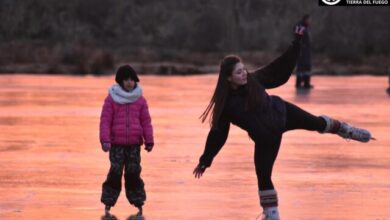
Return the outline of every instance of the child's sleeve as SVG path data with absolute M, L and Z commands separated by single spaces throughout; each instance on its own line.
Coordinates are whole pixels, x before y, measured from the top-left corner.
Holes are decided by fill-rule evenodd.
M 100 120 L 100 142 L 103 143 L 111 143 L 111 128 L 113 117 L 114 112 L 113 105 L 112 100 L 111 102 L 109 95 L 105 100 L 103 105 Z
M 141 109 L 141 116 L 140 114 L 141 119 L 141 123 L 143 130 L 143 135 L 145 143 L 146 144 L 154 144 L 153 133 L 153 128 L 151 122 L 151 117 L 149 111 L 148 105 L 146 100 L 144 99 L 145 100 L 143 105 Z

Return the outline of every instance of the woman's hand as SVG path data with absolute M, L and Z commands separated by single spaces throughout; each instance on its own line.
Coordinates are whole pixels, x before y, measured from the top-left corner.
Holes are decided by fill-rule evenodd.
M 202 176 L 206 169 L 206 166 L 204 165 L 199 164 L 194 170 L 193 173 L 195 176 L 195 178 L 200 178 Z
M 302 36 L 304 33 L 305 27 L 300 25 L 296 25 L 298 26 L 295 26 L 295 34 L 300 35 Z

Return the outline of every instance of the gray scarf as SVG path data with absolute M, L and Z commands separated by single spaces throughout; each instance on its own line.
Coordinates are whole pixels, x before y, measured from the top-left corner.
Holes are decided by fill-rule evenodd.
M 113 86 L 109 88 L 109 93 L 112 98 L 116 103 L 123 104 L 132 103 L 138 100 L 142 95 L 142 88 L 138 83 L 136 86 L 133 90 L 128 92 L 123 89 L 120 85 L 116 84 L 113 85 Z

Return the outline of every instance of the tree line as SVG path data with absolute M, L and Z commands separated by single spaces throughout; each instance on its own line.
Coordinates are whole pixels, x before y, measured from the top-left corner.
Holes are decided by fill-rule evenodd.
M 277 54 L 286 48 L 292 38 L 293 27 L 303 15 L 309 13 L 312 17 L 311 35 L 313 42 L 313 51 L 318 63 L 336 63 L 346 65 L 364 64 L 370 65 L 378 63 L 383 66 L 390 65 L 384 62 L 390 53 L 390 13 L 386 7 L 319 7 L 317 1 L 305 0 L 287 0 L 283 1 L 265 0 L 200 0 L 192 1 L 170 0 L 159 1 L 155 0 L 72 0 L 63 1 L 41 0 L 0 0 L 0 64 L 4 66 L 24 63 L 35 64 L 30 67 L 39 69 L 40 64 L 50 64 L 53 72 L 60 65 L 74 66 L 76 72 L 97 72 L 101 69 L 109 69 L 119 62 L 130 60 L 137 62 L 149 62 L 172 61 L 179 63 L 192 63 L 203 65 L 215 63 L 216 59 L 206 60 L 207 55 L 214 57 L 220 57 L 227 53 L 248 54 Z

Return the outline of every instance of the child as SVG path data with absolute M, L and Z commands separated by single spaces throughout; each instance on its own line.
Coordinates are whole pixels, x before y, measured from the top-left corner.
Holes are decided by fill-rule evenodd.
M 221 61 L 219 76 L 215 91 L 208 106 L 202 116 L 203 122 L 211 113 L 211 128 L 208 135 L 204 152 L 193 172 L 196 178 L 200 178 L 212 162 L 227 140 L 231 123 L 247 131 L 250 137 L 255 143 L 255 164 L 258 183 L 260 205 L 263 209 L 263 220 L 279 220 L 278 202 L 277 193 L 271 179 L 273 166 L 277 156 L 281 142 L 283 133 L 295 129 L 302 129 L 324 133 L 336 134 L 342 137 L 366 143 L 372 139 L 370 132 L 364 129 L 354 127 L 348 124 L 326 116 L 315 116 L 292 104 L 276 96 L 269 96 L 265 89 L 278 87 L 288 80 L 296 63 L 300 46 L 300 39 L 303 33 L 302 28 L 296 28 L 296 39 L 288 50 L 281 56 L 263 68 L 256 70 L 253 74 L 249 74 L 238 56 L 227 56 Z
M 109 157 L 111 165 L 106 181 L 103 184 L 102 191 L 101 202 L 105 204 L 105 212 L 106 216 L 110 216 L 110 208 L 115 205 L 121 190 L 121 181 L 123 170 L 125 179 L 126 197 L 131 204 L 138 208 L 137 216 L 142 216 L 142 207 L 146 198 L 144 183 L 140 176 L 141 168 L 140 146 L 145 142 L 145 150 L 149 152 L 153 149 L 154 144 L 153 135 L 153 130 L 146 100 L 142 95 L 142 88 L 139 84 L 139 79 L 136 73 L 130 65 L 125 65 L 120 67 L 117 71 L 115 79 L 117 83 L 110 87 L 108 96 L 105 99 L 100 120 L 100 141 L 104 152 L 109 151 Z

